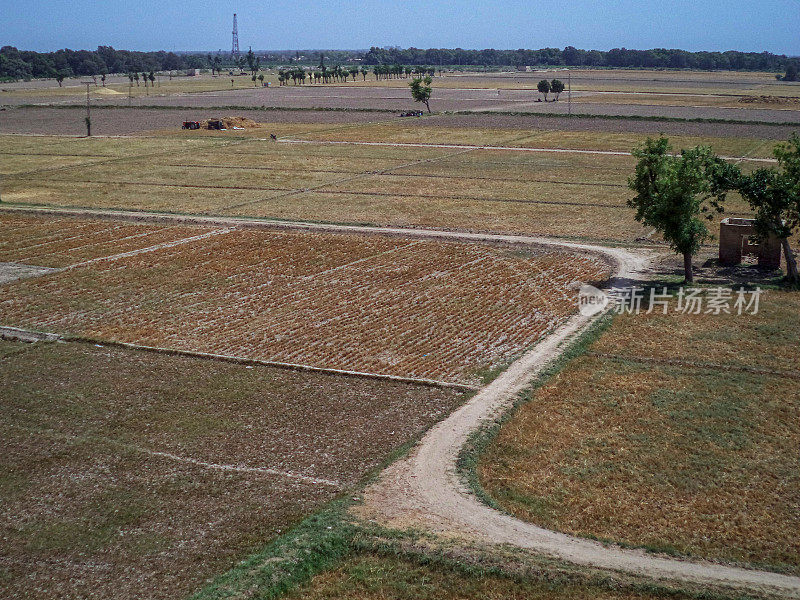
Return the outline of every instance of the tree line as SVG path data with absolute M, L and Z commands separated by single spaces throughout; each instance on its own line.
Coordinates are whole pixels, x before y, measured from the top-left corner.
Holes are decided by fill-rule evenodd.
M 498 50 L 372 48 L 368 51 L 326 51 L 329 59 L 336 62 L 359 62 L 365 66 L 386 68 L 377 75 L 381 78 L 409 75 L 407 69 L 462 66 L 469 67 L 576 66 L 630 68 L 677 68 L 768 71 L 786 73 L 780 78 L 790 81 L 797 81 L 800 59 L 770 53 L 720 52 L 691 52 L 675 49 L 632 50 L 621 48 L 606 51 L 582 50 L 569 46 L 563 49 L 547 48 L 536 50 Z M 140 52 L 114 49 L 110 46 L 101 46 L 94 50 L 61 50 L 43 53 L 21 50 L 11 46 L 3 46 L 0 50 L 0 80 L 50 77 L 97 76 L 111 73 L 156 72 L 206 68 L 220 72 L 224 69 L 249 67 L 245 56 L 233 57 L 228 53 Z M 288 61 L 298 64 L 313 64 L 324 56 L 321 51 L 305 52 L 258 53 L 263 60 L 270 63 Z M 395 71 L 401 65 L 405 65 L 403 73 Z
M 577 49 L 571 45 L 563 49 L 555 48 L 507 50 L 486 49 L 482 50 L 453 49 L 383 48 L 372 47 L 363 57 L 363 63 L 374 65 L 406 64 L 413 65 L 520 66 L 581 66 L 627 68 L 661 68 L 719 70 L 746 70 L 784 72 L 790 64 L 800 65 L 800 59 L 766 52 L 759 53 L 734 51 L 718 52 L 690 52 L 685 50 L 660 48 L 647 50 L 617 48 L 607 51 Z

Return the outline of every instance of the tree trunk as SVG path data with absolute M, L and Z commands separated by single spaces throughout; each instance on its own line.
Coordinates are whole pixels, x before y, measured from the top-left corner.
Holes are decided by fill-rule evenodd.
M 787 265 L 787 273 L 789 281 L 796 284 L 800 279 L 798 273 L 796 259 L 790 246 L 788 238 L 784 238 L 781 240 Z
M 432 113 L 431 112 L 428 101 L 425 102 L 426 106 L 426 107 L 428 111 L 428 113 Z
M 684 253 L 683 255 L 684 261 L 685 283 L 693 283 L 692 260 L 692 253 Z

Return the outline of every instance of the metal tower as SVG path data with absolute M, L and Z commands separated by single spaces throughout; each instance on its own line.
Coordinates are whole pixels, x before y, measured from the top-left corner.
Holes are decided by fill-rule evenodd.
M 238 34 L 237 17 L 236 13 L 234 13 L 233 18 L 232 44 L 232 56 L 236 59 L 238 59 L 240 54 Z

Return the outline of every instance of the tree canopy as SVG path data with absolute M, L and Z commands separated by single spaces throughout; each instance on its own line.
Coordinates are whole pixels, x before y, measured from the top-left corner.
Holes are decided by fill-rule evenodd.
M 659 231 L 673 250 L 683 255 L 686 282 L 693 282 L 692 257 L 700 249 L 701 243 L 711 235 L 705 221 L 712 219 L 715 213 L 722 212 L 722 205 L 728 191 L 736 186 L 739 179 L 738 169 L 715 155 L 709 147 L 703 146 L 683 150 L 677 155 L 673 154 L 667 138 L 661 137 L 657 139 L 648 138 L 643 146 L 633 150 L 632 155 L 639 160 L 634 175 L 629 178 L 628 185 L 637 195 L 627 202 L 636 212 L 636 220 Z

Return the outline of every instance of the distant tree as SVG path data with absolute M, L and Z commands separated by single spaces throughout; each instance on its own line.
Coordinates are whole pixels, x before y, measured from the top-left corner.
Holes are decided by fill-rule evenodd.
M 133 75 L 133 77 L 136 83 L 137 87 L 139 87 L 139 73 L 137 72 L 136 71 Z
M 349 68 L 350 75 L 352 76 L 354 82 L 356 79 L 359 73 L 359 68 L 354 66 Z
M 800 138 L 794 133 L 788 143 L 777 146 L 774 151 L 779 169 L 771 168 L 761 168 L 746 176 L 741 177 L 737 189 L 750 204 L 755 212 L 756 230 L 762 240 L 771 234 L 780 238 L 787 267 L 787 279 L 794 284 L 800 282 L 796 258 L 790 246 L 789 238 L 800 229 Z
M 429 113 L 431 112 L 429 102 L 432 92 L 431 84 L 432 80 L 430 76 L 426 76 L 423 78 L 414 78 L 409 85 L 412 97 L 415 102 L 421 102 L 425 104 Z
M 362 66 L 361 65 L 360 70 L 361 75 L 362 73 L 363 81 L 366 81 L 366 77 L 369 72 L 369 71 L 366 67 Z
M 65 78 L 63 72 L 58 72 L 55 76 L 55 78 L 58 83 L 59 87 L 62 87 L 63 82 Z
M 798 74 L 798 66 L 795 62 L 790 62 L 786 68 L 786 72 L 782 79 L 785 81 L 799 81 L 800 77 Z
M 101 77 L 102 86 L 105 87 L 106 78 L 106 74 L 102 74 Z
M 151 70 L 148 76 L 148 77 L 151 84 L 151 87 L 153 87 L 155 82 L 155 73 L 152 71 Z
M 555 101 L 558 101 L 560 93 L 564 91 L 565 87 L 564 83 L 557 79 L 553 79 L 550 84 L 550 91 L 555 94 Z
M 373 67 L 373 74 L 375 75 L 376 81 L 379 79 L 379 76 L 381 72 L 381 68 L 379 65 L 375 65 L 377 66 Z
M 547 96 L 551 89 L 550 81 L 545 80 L 541 80 L 537 85 L 538 91 L 544 95 L 545 102 L 547 102 Z
M 263 88 L 264 78 L 264 74 L 262 73 L 258 75 L 258 79 L 262 86 Z
M 632 155 L 639 160 L 634 174 L 628 181 L 628 185 L 637 195 L 628 201 L 628 205 L 636 210 L 636 220 L 659 231 L 674 251 L 683 255 L 685 279 L 687 283 L 693 281 L 692 258 L 710 234 L 703 218 L 712 220 L 714 211 L 721 212 L 727 191 L 734 188 L 738 180 L 738 169 L 715 155 L 710 148 L 701 146 L 681 151 L 680 155 L 674 155 L 666 137 L 655 139 L 648 138 L 643 146 L 633 150 Z
M 251 73 L 251 75 L 255 76 L 260 67 L 260 60 L 253 52 L 251 47 L 250 47 L 246 56 L 246 61 L 249 69 Z

